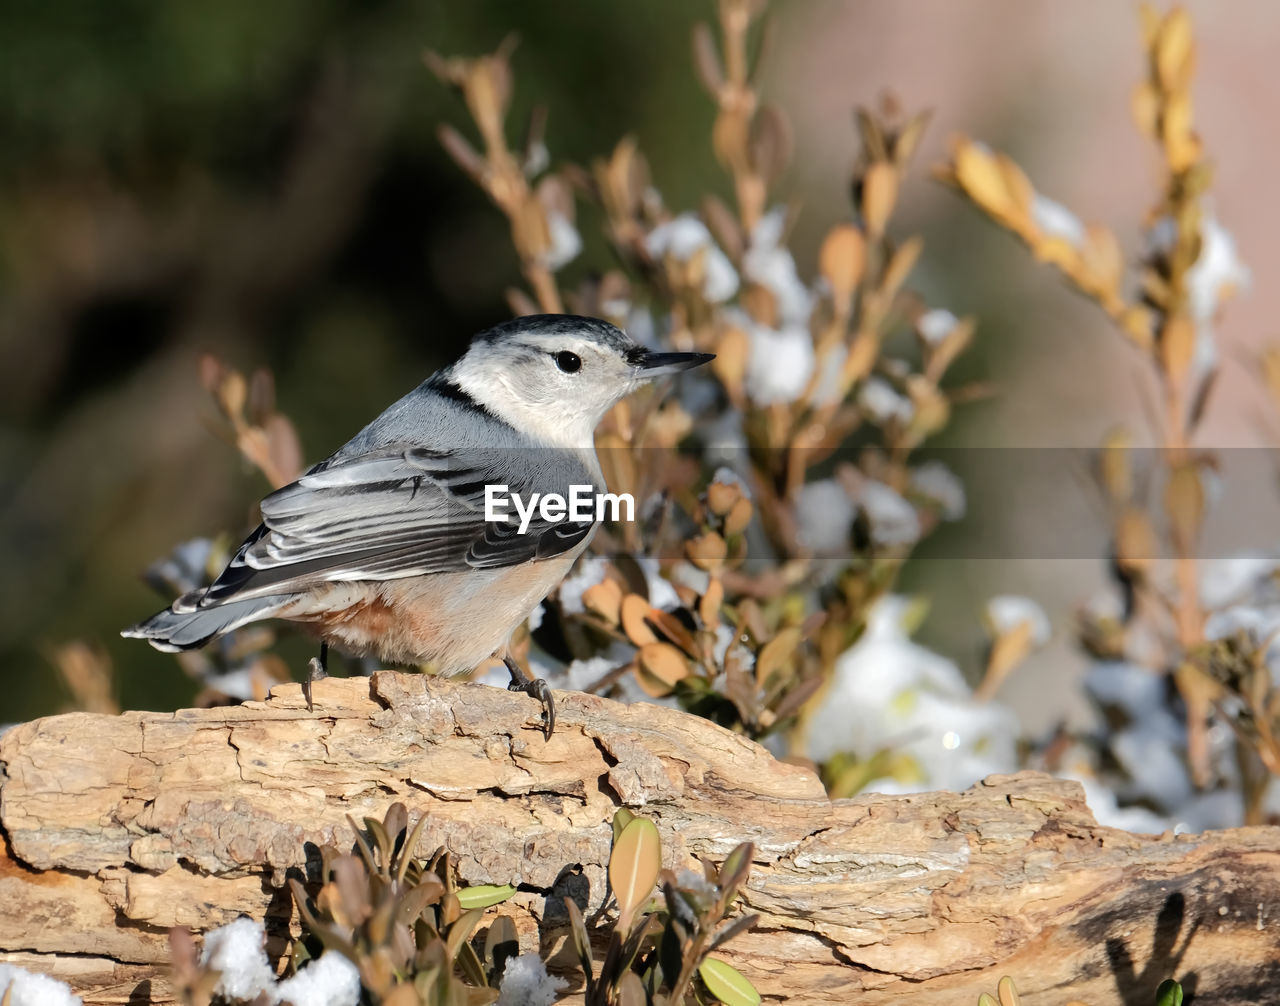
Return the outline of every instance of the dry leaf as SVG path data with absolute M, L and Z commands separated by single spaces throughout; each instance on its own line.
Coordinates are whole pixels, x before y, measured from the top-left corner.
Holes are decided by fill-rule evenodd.
M 633 644 L 639 647 L 659 640 L 647 620 L 650 610 L 650 605 L 646 599 L 637 594 L 629 594 L 623 599 L 620 610 L 621 623 L 624 631 Z
M 642 668 L 670 687 L 674 687 L 678 682 L 689 676 L 691 672 L 688 662 L 676 647 L 666 642 L 654 642 L 641 647 L 638 659 Z

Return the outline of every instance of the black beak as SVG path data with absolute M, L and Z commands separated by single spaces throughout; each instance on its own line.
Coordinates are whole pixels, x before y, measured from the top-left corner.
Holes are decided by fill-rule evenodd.
M 714 354 L 702 353 L 655 353 L 641 348 L 628 353 L 628 361 L 640 372 L 635 376 L 641 380 L 647 380 L 688 370 L 704 364 L 714 359 Z

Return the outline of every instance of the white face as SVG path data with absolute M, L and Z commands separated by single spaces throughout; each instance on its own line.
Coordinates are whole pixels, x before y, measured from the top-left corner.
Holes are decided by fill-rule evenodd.
M 626 360 L 624 350 L 584 334 L 533 331 L 513 335 L 499 342 L 477 342 L 453 368 L 457 384 L 490 411 L 523 432 L 544 442 L 573 447 L 591 447 L 594 430 L 608 409 L 651 375 Z

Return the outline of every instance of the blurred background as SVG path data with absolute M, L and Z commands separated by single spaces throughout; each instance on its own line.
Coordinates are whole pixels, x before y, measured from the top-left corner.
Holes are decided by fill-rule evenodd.
M 247 529 L 266 483 L 208 429 L 213 410 L 198 377 L 201 354 L 275 373 L 279 408 L 297 424 L 308 460 L 324 457 L 381 409 L 455 354 L 473 332 L 509 316 L 503 291 L 520 280 L 505 221 L 442 152 L 435 130 L 444 121 L 471 133 L 459 99 L 422 67 L 421 51 L 476 55 L 516 32 L 514 122 L 545 103 L 552 162 L 590 163 L 628 133 L 636 136 L 669 207 L 694 210 L 702 193 L 730 188 L 710 149 L 713 106 L 695 82 L 689 39 L 693 22 L 714 17 L 711 3 L 481 0 L 460 4 L 307 0 L 166 3 L 61 1 L 0 7 L 0 509 L 0 722 L 56 712 L 69 701 L 52 668 L 52 648 L 73 638 L 105 646 L 124 708 L 167 709 L 190 701 L 194 688 L 169 657 L 116 634 L 161 604 L 139 575 L 185 538 Z M 994 382 L 996 396 L 958 411 L 947 447 L 1091 447 L 1121 418 L 1144 424 L 1143 370 L 1099 315 L 927 174 L 954 132 L 976 136 L 1016 157 L 1044 193 L 1115 229 L 1129 258 L 1137 257 L 1143 213 L 1153 200 L 1158 163 L 1131 123 L 1129 96 L 1141 73 L 1137 9 L 1107 0 L 1064 4 L 1043 0 L 813 0 L 773 4 L 774 45 L 765 55 L 762 89 L 790 115 L 797 151 L 781 188 L 801 206 L 792 247 L 807 278 L 826 228 L 847 215 L 847 175 L 857 147 L 850 111 L 891 89 L 907 110 L 935 110 L 897 226 L 924 234 L 927 247 L 914 281 L 932 302 L 978 318 L 978 335 L 956 377 Z M 1249 359 L 1276 328 L 1269 277 L 1278 253 L 1269 203 L 1280 79 L 1273 71 L 1280 7 L 1260 0 L 1228 4 L 1187 3 L 1198 29 L 1197 125 L 1216 163 L 1215 208 L 1254 273 L 1254 290 L 1231 305 L 1218 332 L 1226 365 L 1208 435 L 1220 447 L 1271 443 Z M 981 651 L 980 600 L 995 591 L 1028 594 L 1042 601 L 1059 629 L 1070 625 L 1072 607 L 1103 575 L 1104 528 L 1077 558 L 1035 554 L 1036 508 L 1014 507 L 1009 546 L 986 558 L 955 558 L 963 525 L 918 550 L 903 586 L 934 598 L 924 641 L 973 667 Z M 1063 711 L 1044 701 L 1045 681 L 1066 681 L 1079 670 L 1068 638 L 1029 661 L 1003 694 L 1033 731 Z M 586 249 L 565 271 L 565 282 L 608 263 L 591 210 L 578 208 Z M 983 498 L 1016 497 L 1022 487 L 985 472 Z

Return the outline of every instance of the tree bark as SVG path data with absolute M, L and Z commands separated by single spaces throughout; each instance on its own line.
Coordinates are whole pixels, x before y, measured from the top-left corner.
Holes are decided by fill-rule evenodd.
M 772 1002 L 972 1004 L 1008 973 L 1030 1003 L 1151 1004 L 1159 981 L 1175 976 L 1207 1003 L 1275 1002 L 1280 980 L 1280 828 L 1252 828 L 1190 836 L 1139 836 L 1096 825 L 1078 785 L 1031 773 L 991 778 L 965 792 L 830 801 L 810 770 L 774 760 L 762 747 L 701 719 L 649 704 L 630 706 L 576 693 L 558 693 L 559 726 L 549 743 L 539 733 L 535 700 L 483 686 L 384 672 L 369 678 L 318 682 L 315 712 L 307 712 L 297 686 L 282 686 L 265 703 L 172 713 L 68 714 L 17 726 L 0 739 L 0 906 L 0 959 L 68 980 L 90 1003 L 170 1003 L 166 935 L 172 925 L 207 930 L 245 913 L 266 920 L 273 952 L 280 953 L 297 925 L 284 877 L 315 864 L 319 844 L 352 845 L 346 815 L 381 817 L 396 799 L 429 819 L 417 852 L 448 847 L 468 883 L 517 883 L 520 892 L 501 908 L 515 919 L 524 950 L 551 951 L 573 981 L 561 898 L 585 895 L 592 909 L 604 901 L 612 814 L 623 805 L 657 822 L 668 866 L 685 867 L 697 856 L 719 861 L 740 841 L 754 841 L 757 853 L 744 900 L 762 921 L 722 951 Z

